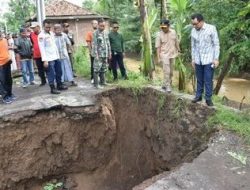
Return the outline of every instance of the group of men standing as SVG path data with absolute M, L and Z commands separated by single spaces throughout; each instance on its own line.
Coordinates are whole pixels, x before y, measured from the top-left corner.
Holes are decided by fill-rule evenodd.
M 122 35 L 118 32 L 119 28 L 118 22 L 112 22 L 112 30 L 109 34 L 105 31 L 105 27 L 106 23 L 103 19 L 97 20 L 99 21 L 93 20 L 92 23 L 93 31 L 87 33 L 86 37 L 86 41 L 88 45 L 90 53 L 91 61 L 91 80 L 96 88 L 101 88 L 106 85 L 105 74 L 108 68 L 112 71 L 114 81 L 118 80 L 117 66 L 119 66 L 121 73 L 123 79 L 128 79 L 126 70 L 124 64 L 123 60 L 124 56 L 124 43 Z
M 8 51 L 11 47 L 19 55 L 22 74 L 22 84 L 23 88 L 27 88 L 30 85 L 35 85 L 33 59 L 36 64 L 41 82 L 40 86 L 44 86 L 48 81 L 52 94 L 60 94 L 60 91 L 68 89 L 68 86 L 63 83 L 65 82 L 69 82 L 70 86 L 78 86 L 74 81 L 74 76 L 72 66 L 72 46 L 74 42 L 73 39 L 68 30 L 69 25 L 66 23 L 62 26 L 59 24 L 54 24 L 53 29 L 51 24 L 47 19 L 43 23 L 44 30 L 41 30 L 39 24 L 34 21 L 30 27 L 32 30 L 31 32 L 25 28 L 21 28 L 19 37 L 15 41 L 14 48 L 9 46 L 6 40 L 0 32 L 0 95 L 1 93 L 3 103 L 11 103 L 16 98 L 12 92 L 12 88 L 11 65 L 12 61 Z
M 70 82 L 73 87 L 77 85 L 74 81 L 74 77 L 72 67 L 72 46 L 74 42 L 72 37 L 69 33 L 68 29 L 69 25 L 65 22 L 63 33 L 61 24 L 55 24 L 53 34 L 52 31 L 52 26 L 50 22 L 46 20 L 43 23 L 44 30 L 40 32 L 40 26 L 35 22 L 31 27 L 33 31 L 28 39 L 26 29 L 20 29 L 20 36 L 15 44 L 20 55 L 23 75 L 23 87 L 27 87 L 27 85 L 34 85 L 34 71 L 31 59 L 33 57 L 36 63 L 41 81 L 41 86 L 46 85 L 46 74 L 52 94 L 61 94 L 59 92 L 68 88 L 64 83 L 66 81 Z M 109 34 L 105 29 L 105 20 L 101 19 L 92 21 L 93 31 L 88 32 L 86 36 L 86 41 L 89 47 L 91 62 L 91 81 L 96 88 L 102 88 L 106 85 L 105 74 L 108 68 L 112 71 L 114 82 L 118 79 L 117 69 L 119 65 L 121 73 L 123 79 L 127 79 L 127 73 L 123 63 L 124 53 L 124 43 L 122 35 L 118 31 L 120 25 L 116 22 L 112 22 L 112 29 Z M 219 48 L 220 50 L 218 35 L 215 26 L 205 23 L 202 14 L 195 14 L 191 16 L 191 22 L 193 26 L 191 37 L 192 65 L 195 71 L 197 79 L 197 88 L 195 97 L 191 102 L 196 103 L 202 100 L 203 93 L 205 88 L 205 97 L 207 106 L 213 106 L 212 98 L 213 84 L 213 76 L 214 70 L 219 64 Z M 163 66 L 164 79 L 162 88 L 167 92 L 171 92 L 172 84 L 173 70 L 175 59 L 180 53 L 180 49 L 178 37 L 175 31 L 170 26 L 170 20 L 163 19 L 160 26 L 161 30 L 156 36 L 155 46 L 157 50 L 157 54 L 158 62 L 161 62 Z M 8 103 L 17 98 L 12 94 L 11 61 L 8 54 L 8 45 L 5 39 L 0 34 L 0 92 L 3 98 L 3 103 Z

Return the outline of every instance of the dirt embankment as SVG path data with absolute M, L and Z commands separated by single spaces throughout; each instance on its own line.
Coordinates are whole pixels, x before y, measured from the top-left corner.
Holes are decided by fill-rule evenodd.
M 105 92 L 97 96 L 97 102 L 95 106 L 74 108 L 66 107 L 58 107 L 47 110 L 29 111 L 7 116 L 0 118 L 0 190 L 32 190 L 41 189 L 43 183 L 55 178 L 62 179 L 66 178 L 73 182 L 71 186 L 65 183 L 65 189 L 78 190 L 127 190 L 140 183 L 146 179 L 177 166 L 185 161 L 190 161 L 204 149 L 212 131 L 205 124 L 207 117 L 214 111 L 201 105 L 195 105 L 171 95 L 167 95 L 149 88 L 136 93 L 131 90 L 121 89 L 116 89 Z

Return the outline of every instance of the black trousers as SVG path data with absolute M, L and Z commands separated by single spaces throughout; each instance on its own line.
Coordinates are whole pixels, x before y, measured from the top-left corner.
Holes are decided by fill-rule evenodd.
M 1 92 L 3 97 L 10 96 L 12 95 L 12 85 L 13 83 L 11 73 L 11 63 L 12 63 L 10 60 L 9 62 L 2 66 L 0 66 L 0 77 L 1 85 L 0 83 Z
M 0 80 L 0 95 L 4 98 L 7 96 L 7 92 L 5 91 L 4 86 Z
M 41 83 L 44 84 L 46 83 L 46 78 L 45 73 L 46 73 L 43 62 L 41 58 L 36 58 L 33 60 L 35 60 L 38 70 L 38 74 L 41 80 Z
M 114 79 L 115 81 L 118 77 L 117 70 L 117 65 L 119 66 L 121 73 L 122 77 L 126 77 L 127 76 L 125 67 L 124 66 L 123 57 L 123 53 L 121 52 L 116 52 L 112 51 L 112 57 L 111 66 L 113 74 Z
M 74 61 L 73 54 L 72 53 L 68 53 L 71 64 L 73 74 L 75 70 L 74 69 Z
M 90 54 L 91 68 L 91 80 L 94 79 L 94 56 L 93 58 Z

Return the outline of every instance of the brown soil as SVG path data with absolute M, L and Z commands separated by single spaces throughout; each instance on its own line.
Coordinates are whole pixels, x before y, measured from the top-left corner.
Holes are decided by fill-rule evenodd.
M 44 184 L 52 179 L 64 182 L 64 189 L 77 190 L 128 190 L 145 180 L 162 172 L 170 170 L 183 162 L 190 161 L 206 148 L 207 143 L 212 131 L 204 124 L 208 116 L 214 111 L 203 106 L 191 104 L 185 100 L 178 99 L 172 95 L 167 95 L 149 88 L 137 93 L 127 89 L 116 89 L 107 91 L 97 96 L 97 104 L 94 106 L 74 108 L 66 107 L 57 107 L 46 110 L 22 112 L 0 118 L 0 190 L 40 190 Z

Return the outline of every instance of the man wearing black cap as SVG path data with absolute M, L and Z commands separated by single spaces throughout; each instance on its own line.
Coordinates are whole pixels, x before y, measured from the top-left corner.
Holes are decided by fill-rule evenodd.
M 156 39 L 155 48 L 156 46 L 157 52 L 158 62 L 161 62 L 163 65 L 164 80 L 163 87 L 161 87 L 169 93 L 171 92 L 172 79 L 173 75 L 173 69 L 175 61 L 176 56 L 177 57 L 180 50 L 179 44 L 176 32 L 171 28 L 170 29 L 170 24 L 169 20 L 163 19 L 161 22 L 161 31 L 157 34 Z
M 23 88 L 25 88 L 29 85 L 34 85 L 34 69 L 32 59 L 32 53 L 33 55 L 32 48 L 32 44 L 30 40 L 27 36 L 27 31 L 25 28 L 21 28 L 20 31 L 20 36 L 16 42 L 17 52 L 19 53 L 21 61 L 21 66 L 23 81 Z

